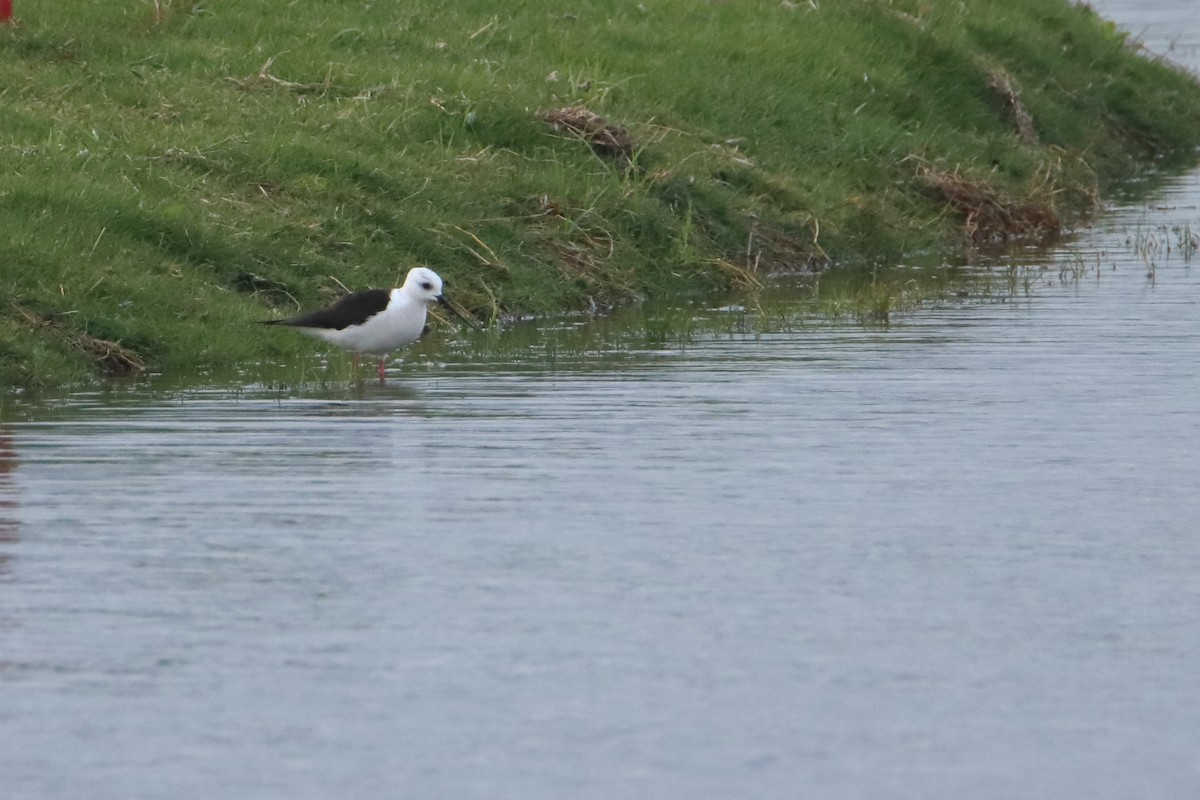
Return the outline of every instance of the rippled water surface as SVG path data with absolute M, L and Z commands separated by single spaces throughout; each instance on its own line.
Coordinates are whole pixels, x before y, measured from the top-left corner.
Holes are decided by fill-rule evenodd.
M 1173 181 L 1147 205 L 1118 209 L 1002 302 L 952 301 L 904 318 L 885 330 L 808 323 L 789 333 L 700 336 L 694 343 L 607 357 L 415 360 L 383 386 L 308 391 L 127 389 L 63 399 L 43 409 L 8 408 L 0 430 L 0 780 L 5 798 L 796 798 L 1180 798 L 1200 796 L 1200 369 L 1200 268 L 1185 246 L 1200 224 L 1200 172 Z M 1094 3 L 1146 37 L 1187 53 L 1186 4 Z

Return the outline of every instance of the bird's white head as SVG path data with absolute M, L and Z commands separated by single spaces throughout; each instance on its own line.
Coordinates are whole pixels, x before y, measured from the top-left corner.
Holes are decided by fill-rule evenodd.
M 427 267 L 417 267 L 410 270 L 400 291 L 418 301 L 425 303 L 443 302 L 443 281 L 437 274 Z

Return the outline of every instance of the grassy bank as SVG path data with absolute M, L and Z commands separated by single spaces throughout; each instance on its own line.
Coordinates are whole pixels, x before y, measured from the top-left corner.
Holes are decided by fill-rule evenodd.
M 18 24 L 0 33 L 0 383 L 9 387 L 70 382 L 121 369 L 191 370 L 298 357 L 319 345 L 254 329 L 250 321 L 328 300 L 343 289 L 392 284 L 413 263 L 429 263 L 447 278 L 452 295 L 482 317 L 603 305 L 666 293 L 760 281 L 773 270 L 904 261 L 962 244 L 1050 234 L 1112 183 L 1200 145 L 1200 88 L 1191 78 L 1136 54 L 1122 35 L 1087 9 L 1056 0 L 737 2 L 556 3 L 545 0 L 382 3 L 317 0 L 271 3 L 110 0 L 17 1 Z

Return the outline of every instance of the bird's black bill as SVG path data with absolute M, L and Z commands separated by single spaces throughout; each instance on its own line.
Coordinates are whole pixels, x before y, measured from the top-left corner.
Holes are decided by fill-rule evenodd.
M 466 323 L 475 330 L 482 330 L 482 326 L 480 325 L 455 306 L 443 295 L 439 295 L 436 300 L 440 305 L 450 310 L 453 314 Z

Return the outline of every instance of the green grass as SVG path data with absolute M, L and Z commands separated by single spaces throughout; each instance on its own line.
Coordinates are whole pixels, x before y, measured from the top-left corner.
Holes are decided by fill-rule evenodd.
M 968 0 L 952 3 L 858 0 L 819 3 L 657 1 L 649 4 L 547 1 L 374 3 L 319 0 L 274 3 L 102 0 L 55 3 L 17 2 L 18 24 L 0 35 L 0 386 L 35 386 L 89 380 L 95 365 L 71 343 L 82 336 L 118 342 L 161 371 L 211 370 L 301 357 L 315 348 L 308 340 L 253 329 L 252 320 L 327 301 L 341 288 L 392 284 L 413 264 L 429 263 L 448 279 L 448 292 L 480 314 L 542 313 L 763 282 L 771 271 L 817 266 L 910 262 L 962 242 L 962 222 L 917 175 L 921 164 L 960 174 L 1012 197 L 1051 196 L 1062 212 L 1083 210 L 1097 191 L 1200 144 L 1200 88 L 1193 79 L 1135 54 L 1122 35 L 1087 9 L 1056 0 Z M 579 104 L 630 130 L 636 146 L 633 167 L 626 169 L 539 120 L 540 112 Z M 861 298 L 835 297 L 865 318 L 889 314 L 913 295 L 910 285 L 860 280 Z M 1010 75 L 1037 127 L 1038 143 L 1023 142 L 987 79 L 999 69 Z M 28 312 L 55 325 L 29 326 Z

